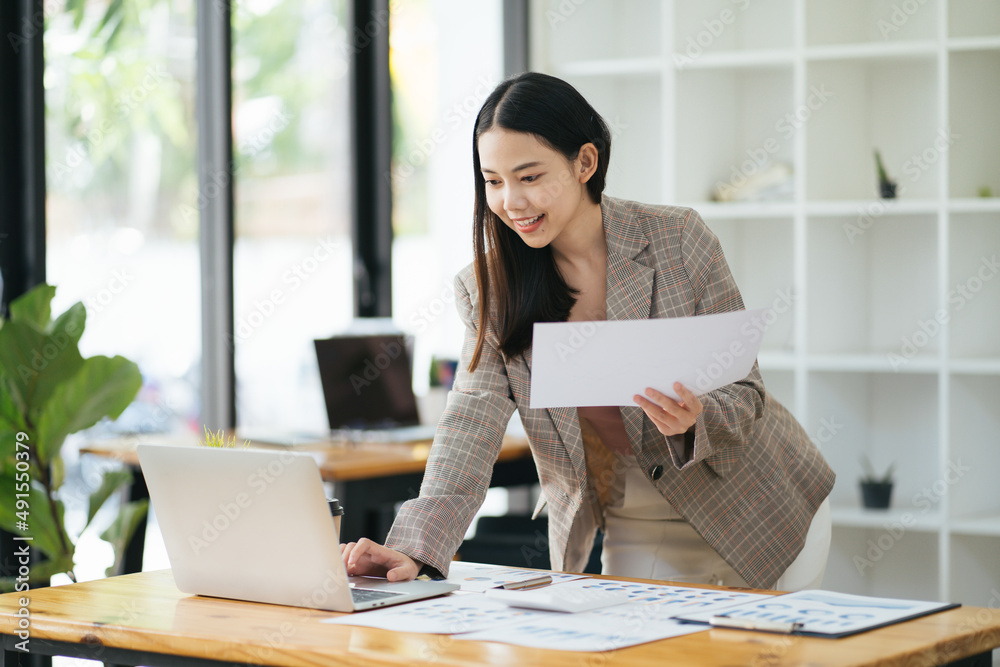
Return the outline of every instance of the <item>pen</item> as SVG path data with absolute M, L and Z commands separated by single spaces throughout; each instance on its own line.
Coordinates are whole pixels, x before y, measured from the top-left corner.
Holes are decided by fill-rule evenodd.
M 522 590 L 531 589 L 547 585 L 552 583 L 552 579 L 550 575 L 542 575 L 537 577 L 525 580 L 509 582 L 507 582 L 496 588 L 502 588 L 508 590 Z
M 795 622 L 783 622 L 735 618 L 727 616 L 720 615 L 710 618 L 709 624 L 714 627 L 720 627 L 736 629 L 754 630 L 765 631 L 789 634 L 801 628 L 803 624 Z

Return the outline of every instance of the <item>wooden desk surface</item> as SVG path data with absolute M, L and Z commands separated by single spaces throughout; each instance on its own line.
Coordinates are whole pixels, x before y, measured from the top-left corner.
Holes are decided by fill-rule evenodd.
M 795 637 L 720 628 L 599 654 L 542 650 L 498 643 L 464 641 L 445 635 L 429 635 L 320 623 L 330 612 L 189 596 L 178 592 L 169 569 L 0 596 L 0 633 L 14 634 L 19 596 L 29 596 L 31 637 L 88 645 L 98 660 L 103 646 L 237 662 L 299 666 L 324 665 L 407 665 L 415 663 L 441 665 L 545 665 L 550 667 L 700 665 L 801 665 L 830 666 L 855 665 L 938 665 L 1000 647 L 1000 610 L 966 606 L 838 640 Z
M 250 443 L 253 448 L 305 452 L 314 455 L 324 480 L 336 482 L 366 479 L 402 474 L 423 472 L 430 450 L 431 442 L 407 443 L 382 443 L 370 442 L 346 444 L 332 442 L 327 445 L 303 446 L 290 448 L 256 443 Z M 138 467 L 138 458 L 135 452 L 136 445 L 140 443 L 196 446 L 199 441 L 198 436 L 170 435 L 144 435 L 89 443 L 79 451 L 119 460 L 133 467 Z M 528 440 L 523 437 L 506 436 L 497 461 L 513 460 L 531 456 Z

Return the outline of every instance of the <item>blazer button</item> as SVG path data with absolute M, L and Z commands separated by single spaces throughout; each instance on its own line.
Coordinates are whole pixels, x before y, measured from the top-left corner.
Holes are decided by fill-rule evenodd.
M 656 465 L 650 470 L 649 474 L 652 481 L 657 481 L 662 477 L 664 469 L 662 465 Z

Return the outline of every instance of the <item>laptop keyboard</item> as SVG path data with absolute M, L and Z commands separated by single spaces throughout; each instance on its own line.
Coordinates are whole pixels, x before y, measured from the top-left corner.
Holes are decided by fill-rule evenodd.
M 351 592 L 354 603 L 361 603 L 375 601 L 402 595 L 402 593 L 398 592 L 374 589 L 352 588 Z

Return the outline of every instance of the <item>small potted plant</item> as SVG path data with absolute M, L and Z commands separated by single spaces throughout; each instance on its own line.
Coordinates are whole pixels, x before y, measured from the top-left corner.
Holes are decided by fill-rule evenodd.
M 879 184 L 879 190 L 881 198 L 890 199 L 894 199 L 896 196 L 897 183 L 890 180 L 888 176 L 881 158 L 880 152 L 876 149 L 874 153 Z
M 864 470 L 864 475 L 860 481 L 863 506 L 869 509 L 885 509 L 889 508 L 894 481 L 893 476 L 895 463 L 891 464 L 883 475 L 877 475 L 867 455 L 861 454 L 861 463 Z

